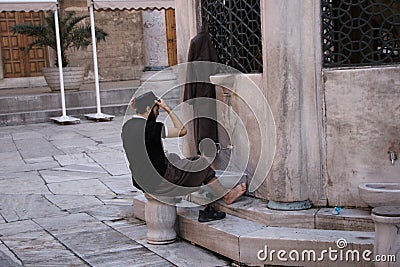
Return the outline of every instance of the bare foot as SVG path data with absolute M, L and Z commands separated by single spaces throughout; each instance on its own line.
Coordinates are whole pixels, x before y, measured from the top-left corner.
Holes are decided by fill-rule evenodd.
M 242 183 L 238 185 L 226 194 L 223 198 L 226 203 L 226 204 L 230 205 L 231 204 L 235 201 L 246 192 L 246 183 Z

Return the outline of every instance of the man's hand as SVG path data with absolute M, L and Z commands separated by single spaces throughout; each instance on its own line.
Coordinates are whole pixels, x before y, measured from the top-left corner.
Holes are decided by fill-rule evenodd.
M 155 103 L 164 110 L 168 113 L 168 115 L 172 121 L 174 126 L 173 128 L 168 127 L 168 132 L 167 137 L 171 138 L 172 137 L 179 137 L 183 136 L 187 134 L 187 130 L 179 119 L 170 108 L 163 99 L 157 99 L 159 100 L 155 100 Z
M 171 110 L 167 103 L 162 99 L 157 99 L 159 100 L 155 100 L 155 103 L 158 105 L 164 110 L 168 113 L 172 112 L 171 111 Z

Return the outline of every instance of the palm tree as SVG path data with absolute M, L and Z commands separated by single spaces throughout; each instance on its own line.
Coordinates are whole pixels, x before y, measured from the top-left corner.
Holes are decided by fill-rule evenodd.
M 91 44 L 91 30 L 90 25 L 80 23 L 89 16 L 86 15 L 82 16 L 76 16 L 71 12 L 66 12 L 59 20 L 62 66 L 64 67 L 68 66 L 69 61 L 66 55 L 66 51 L 71 48 L 80 49 L 85 48 Z M 49 46 L 55 51 L 57 51 L 56 36 L 55 29 L 54 12 L 45 18 L 44 24 L 40 25 L 23 24 L 19 24 L 11 27 L 11 31 L 15 34 L 20 34 L 33 37 L 33 41 L 26 47 L 20 48 L 26 51 L 28 51 L 35 46 Z M 96 41 L 105 41 L 105 39 L 108 34 L 103 30 L 97 27 L 95 29 Z M 55 64 L 58 67 L 58 61 L 56 57 Z

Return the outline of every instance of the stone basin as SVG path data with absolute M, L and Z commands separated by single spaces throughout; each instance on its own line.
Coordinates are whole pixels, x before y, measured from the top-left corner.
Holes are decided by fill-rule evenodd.
M 376 183 L 370 182 L 372 183 L 361 183 L 358 187 L 360 198 L 367 204 L 371 207 L 388 206 L 393 206 L 400 205 L 400 183 Z

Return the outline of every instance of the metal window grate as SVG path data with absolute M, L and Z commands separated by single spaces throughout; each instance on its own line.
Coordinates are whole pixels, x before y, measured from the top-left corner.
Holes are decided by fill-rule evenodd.
M 322 0 L 321 4 L 322 10 L 322 35 L 323 63 L 324 67 L 334 67 L 372 65 L 400 63 L 400 0 Z
M 262 73 L 262 50 L 261 25 L 260 0 L 201 0 L 201 14 L 203 22 L 207 21 L 209 25 L 209 32 L 215 47 L 218 53 L 219 62 L 239 70 L 244 73 Z

